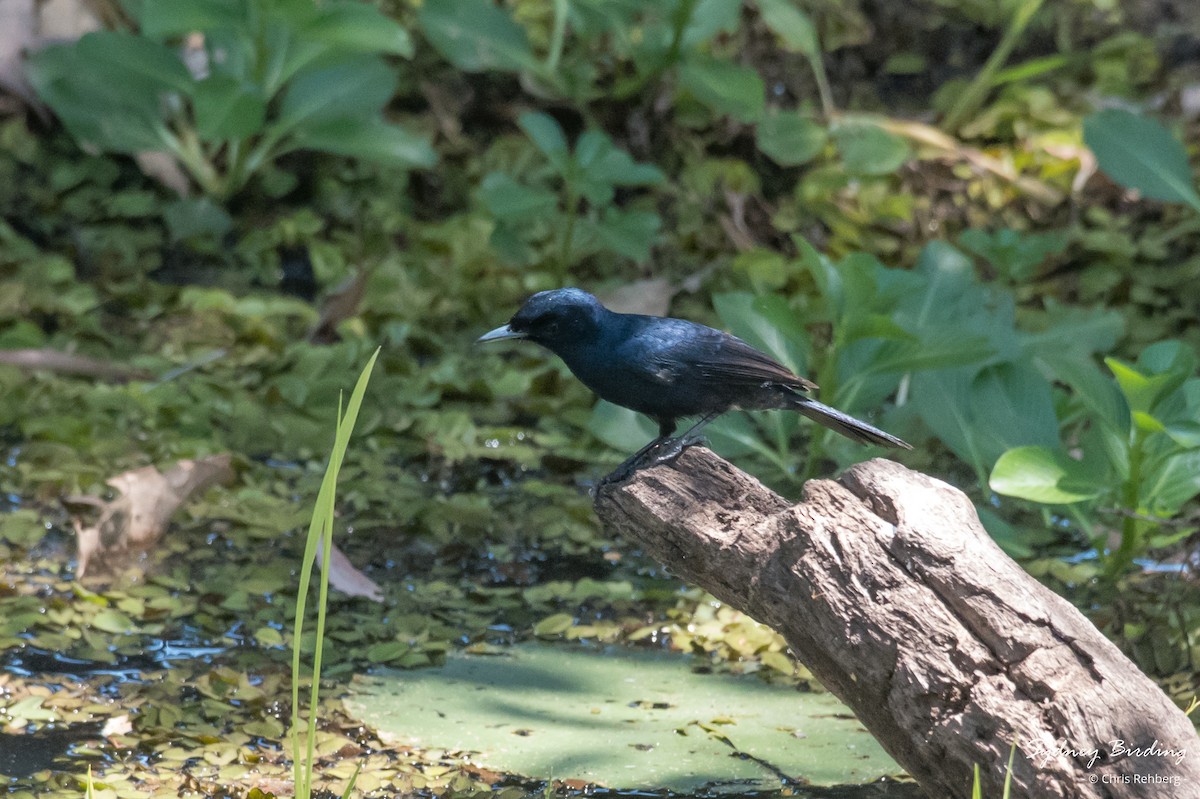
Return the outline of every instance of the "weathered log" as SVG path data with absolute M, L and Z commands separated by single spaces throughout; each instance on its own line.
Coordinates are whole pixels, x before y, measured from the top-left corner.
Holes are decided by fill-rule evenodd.
M 1184 714 L 1072 605 L 1031 578 L 990 540 L 967 497 L 949 485 L 884 459 L 853 466 L 837 481 L 815 480 L 805 484 L 801 503 L 793 505 L 707 450 L 692 448 L 673 464 L 640 471 L 632 480 L 600 489 L 595 506 L 603 524 L 637 543 L 686 580 L 782 633 L 797 659 L 849 707 L 895 759 L 936 799 L 969 796 L 974 764 L 980 767 L 985 797 L 1000 797 L 1011 745 L 1016 744 L 1011 796 L 1063 799 L 1197 799 L 1200 795 L 1200 756 L 1195 729 Z

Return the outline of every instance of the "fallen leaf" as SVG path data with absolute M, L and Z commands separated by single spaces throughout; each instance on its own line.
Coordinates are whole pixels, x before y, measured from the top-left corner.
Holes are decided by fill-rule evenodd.
M 5 0 L 0 6 L 0 87 L 22 98 L 31 104 L 36 100 L 33 90 L 25 78 L 21 55 L 26 51 L 34 49 L 39 40 L 34 0 Z
M 601 293 L 600 298 L 603 304 L 612 310 L 622 313 L 632 313 L 656 316 L 665 316 L 676 290 L 670 282 L 661 278 L 636 281 L 619 287 L 613 290 Z
M 234 476 L 230 454 L 221 454 L 194 460 L 181 460 L 164 473 L 150 466 L 123 473 L 105 481 L 121 494 L 110 502 L 89 496 L 65 498 L 64 503 L 70 512 L 77 535 L 78 557 L 77 578 L 82 578 L 93 562 L 109 567 L 127 565 L 130 555 L 147 551 L 162 537 L 173 514 L 194 494 L 215 484 L 230 482 Z M 96 521 L 90 525 L 81 516 L 88 509 L 98 509 Z
M 329 578 L 331 586 L 353 597 L 365 597 L 376 602 L 382 602 L 384 597 L 380 586 L 356 568 L 346 556 L 334 545 L 331 550 L 329 561 Z M 322 544 L 318 543 L 317 562 L 321 568 L 325 568 Z
M 115 736 L 132 734 L 133 728 L 128 714 L 109 717 L 105 722 L 101 730 L 101 737 L 108 738 Z
M 45 348 L 0 350 L 0 364 L 14 365 L 20 368 L 91 377 L 119 382 L 150 379 L 150 373 L 139 369 L 92 358 Z
M 1 0 L 0 5 L 0 87 L 23 100 L 45 117 L 45 110 L 37 100 L 35 92 L 25 77 L 23 59 L 25 55 L 51 43 L 75 40 L 84 34 L 104 27 L 100 19 L 85 0 L 45 0 L 39 3 L 35 0 Z
M 321 309 L 319 319 L 307 335 L 307 342 L 321 344 L 333 343 L 339 340 L 336 328 L 343 321 L 356 315 L 365 293 L 366 282 L 368 275 L 367 270 L 359 269 L 325 297 Z
M 133 158 L 142 173 L 174 191 L 182 198 L 190 196 L 191 190 L 191 182 L 175 157 L 164 151 L 142 151 L 134 154 Z

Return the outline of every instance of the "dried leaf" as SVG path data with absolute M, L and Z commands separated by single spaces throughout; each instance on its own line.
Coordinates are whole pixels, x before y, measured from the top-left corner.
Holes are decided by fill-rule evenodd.
M 670 303 L 677 290 L 669 281 L 659 278 L 636 281 L 619 287 L 611 291 L 602 293 L 600 299 L 606 307 L 618 312 L 643 314 L 655 316 L 666 316 Z
M 344 554 L 334 544 L 329 561 L 329 573 L 330 585 L 352 597 L 365 597 L 376 602 L 382 602 L 384 597 L 380 586 L 356 568 Z M 317 555 L 318 566 L 325 567 L 323 548 L 319 543 Z
M 215 484 L 232 481 L 234 475 L 230 455 L 222 454 L 194 460 L 182 460 L 164 474 L 153 467 L 145 467 L 120 474 L 108 480 L 107 484 L 120 492 L 120 497 L 107 502 L 94 497 L 74 497 L 63 500 L 72 514 L 72 521 L 77 534 L 78 556 L 77 577 L 83 577 L 91 563 L 103 560 L 106 567 L 126 565 L 130 554 L 148 551 L 161 538 L 173 514 L 194 494 Z M 97 520 L 91 524 L 86 524 L 80 512 L 88 507 L 100 509 Z
M 0 350 L 0 364 L 13 365 L 24 369 L 48 371 L 65 374 L 93 377 L 118 382 L 149 379 L 151 375 L 146 371 L 97 359 L 44 348 Z
M 143 174 L 156 180 L 166 187 L 173 190 L 181 197 L 189 197 L 191 190 L 191 183 L 178 162 L 173 156 L 166 152 L 160 151 L 144 151 L 133 154 L 134 160 Z
M 360 269 L 326 296 L 321 308 L 320 317 L 307 336 L 307 340 L 311 343 L 326 344 L 340 340 L 335 328 L 342 322 L 356 315 L 364 295 L 368 274 L 366 270 Z
M 5 0 L 0 6 L 0 87 L 22 98 L 32 104 L 35 99 L 32 88 L 25 79 L 22 58 L 23 51 L 34 49 L 38 41 L 35 5 L 34 0 Z

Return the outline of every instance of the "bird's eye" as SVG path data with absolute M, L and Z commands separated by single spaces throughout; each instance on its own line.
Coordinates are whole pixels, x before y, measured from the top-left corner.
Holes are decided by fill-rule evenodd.
M 552 336 L 558 334 L 560 325 L 557 321 L 551 321 L 545 328 L 545 333 Z

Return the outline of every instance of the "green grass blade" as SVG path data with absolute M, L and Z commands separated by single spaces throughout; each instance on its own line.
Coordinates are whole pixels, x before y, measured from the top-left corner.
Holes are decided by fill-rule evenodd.
M 371 375 L 379 355 L 378 348 L 364 368 L 352 393 L 344 415 L 339 401 L 334 443 L 314 507 L 308 531 L 297 587 L 295 619 L 293 633 L 292 682 L 292 730 L 294 786 L 297 799 L 307 799 L 311 794 L 311 780 L 315 739 L 315 728 L 328 592 L 328 568 L 323 569 L 319 595 L 319 603 L 305 756 L 301 755 L 300 738 L 299 688 L 301 665 L 301 644 L 308 594 L 319 541 L 322 542 L 327 563 L 332 546 L 332 533 L 337 480 Z

